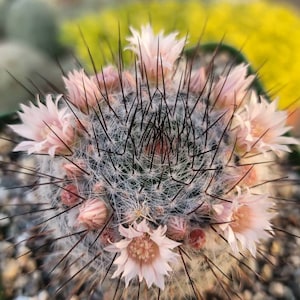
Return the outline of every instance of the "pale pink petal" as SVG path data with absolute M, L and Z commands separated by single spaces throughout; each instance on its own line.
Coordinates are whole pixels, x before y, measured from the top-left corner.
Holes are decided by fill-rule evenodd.
M 75 138 L 75 134 L 72 122 L 73 117 L 65 108 L 59 109 L 58 104 L 61 99 L 61 95 L 56 96 L 55 102 L 53 102 L 52 95 L 46 95 L 46 104 L 42 104 L 37 96 L 37 107 L 30 103 L 29 106 L 21 105 L 23 112 L 19 112 L 20 119 L 24 123 L 20 125 L 12 125 L 9 127 L 21 136 L 31 140 L 32 141 L 24 141 L 15 147 L 14 151 L 27 151 L 29 154 L 34 153 L 38 153 L 43 154 L 47 153 L 51 156 L 58 154 L 70 154 L 70 147 L 74 142 Z
M 256 253 L 256 243 L 268 238 L 272 229 L 270 221 L 274 216 L 275 214 L 271 209 L 273 205 L 271 201 L 268 199 L 268 195 L 262 194 L 263 195 L 251 194 L 249 190 L 242 192 L 242 190 L 238 188 L 238 193 L 232 200 L 232 202 L 223 202 L 214 207 L 216 214 L 216 221 L 222 223 L 219 226 L 234 253 L 238 253 L 240 249 L 248 249 L 254 257 Z M 218 207 L 223 206 L 223 210 Z
M 206 73 L 206 69 L 204 67 L 200 67 L 200 68 L 192 72 L 191 77 L 189 83 L 189 89 L 192 93 L 196 93 L 198 94 L 203 93 L 206 86 L 208 85 Z
M 248 71 L 248 66 L 245 64 L 241 64 L 229 70 L 228 74 L 221 76 L 217 82 L 213 86 L 211 91 L 211 95 L 212 101 L 214 106 L 221 108 L 233 108 L 240 105 L 245 98 L 248 92 L 248 89 L 255 78 L 255 75 L 247 75 Z

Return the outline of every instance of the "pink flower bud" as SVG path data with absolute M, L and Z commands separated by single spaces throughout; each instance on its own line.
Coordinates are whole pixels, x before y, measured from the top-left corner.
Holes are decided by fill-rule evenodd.
M 65 83 L 68 94 L 69 101 L 75 105 L 79 109 L 84 113 L 89 113 L 89 107 L 96 107 L 98 102 L 101 97 L 101 93 L 98 86 L 96 84 L 93 79 L 86 75 L 83 69 L 79 70 L 80 71 L 74 70 L 73 72 L 69 72 L 68 77 L 63 77 L 64 83 Z
M 96 198 L 94 199 L 90 199 L 85 202 L 79 209 L 79 214 L 77 218 L 78 223 L 84 225 L 89 229 L 93 230 L 94 229 L 99 229 L 105 224 L 107 217 L 108 212 L 107 207 L 104 201 L 100 199 Z
M 195 71 L 191 76 L 189 84 L 189 88 L 191 92 L 196 93 L 202 93 L 205 87 L 210 85 L 207 82 L 206 69 L 203 67 L 201 67 Z
M 62 203 L 66 205 L 67 206 L 72 206 L 77 203 L 79 198 L 78 195 L 78 191 L 77 187 L 73 184 L 69 184 L 63 187 L 65 188 L 62 190 L 60 195 Z
M 187 222 L 184 218 L 175 216 L 171 216 L 168 220 L 167 227 L 167 235 L 172 239 L 178 241 L 183 240 L 185 236 L 187 228 Z
M 125 70 L 122 74 L 123 84 L 123 88 L 125 89 L 130 88 L 134 88 L 136 83 L 135 84 L 135 79 L 131 74 L 130 72 L 126 71 Z
M 101 243 L 103 246 L 107 246 L 115 242 L 119 239 L 120 239 L 120 235 L 119 234 L 114 228 L 110 227 L 106 227 L 101 234 L 99 238 Z
M 83 160 L 77 160 L 73 162 L 75 163 L 65 163 L 63 166 L 64 169 L 68 178 L 71 179 L 79 177 L 83 175 L 84 173 L 85 164 Z
M 199 228 L 194 228 L 196 229 L 192 229 L 189 234 L 188 237 L 187 241 L 190 246 L 196 250 L 202 249 L 206 241 L 206 236 L 204 230 L 203 230 Z
M 120 76 L 118 70 L 113 66 L 109 65 L 96 75 L 92 76 L 92 79 L 94 83 L 98 86 L 103 94 L 118 90 L 120 86 Z

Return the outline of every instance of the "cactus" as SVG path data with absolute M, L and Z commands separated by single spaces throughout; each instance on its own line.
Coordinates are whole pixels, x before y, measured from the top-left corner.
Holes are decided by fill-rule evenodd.
M 58 29 L 56 17 L 54 12 L 49 5 L 41 1 L 33 0 L 18 0 L 13 3 L 8 10 L 6 18 L 5 31 L 8 39 L 21 41 L 33 47 L 36 47 L 52 56 L 58 55 L 62 49 L 58 42 Z
M 249 75 L 247 65 L 228 66 L 222 70 L 214 67 L 214 57 L 208 66 L 200 66 L 196 60 L 186 61 L 181 56 L 187 38 L 178 39 L 176 32 L 166 35 L 162 32 L 156 35 L 149 24 L 138 31 L 131 28 L 132 36 L 127 39 L 129 43 L 125 50 L 133 52 L 136 58 L 132 68 L 123 69 L 122 59 L 116 67 L 109 65 L 89 76 L 83 69 L 75 70 L 64 77 L 66 92 L 62 95 L 47 95 L 44 100 L 37 99 L 37 104 L 23 105 L 19 114 L 22 124 L 9 126 L 17 133 L 27 139 L 16 146 L 14 151 L 25 151 L 37 157 L 38 169 L 32 171 L 39 179 L 37 196 L 43 203 L 46 199 L 51 207 L 43 212 L 43 225 L 54 234 L 58 257 L 51 270 L 64 263 L 67 269 L 76 268 L 57 288 L 57 293 L 67 289 L 75 277 L 81 277 L 89 294 L 98 291 L 105 298 L 137 299 L 204 299 L 205 293 L 217 283 L 224 294 L 228 295 L 228 274 L 246 257 L 255 257 L 259 243 L 271 237 L 274 210 L 272 182 L 280 179 L 275 157 L 289 151 L 289 144 L 299 144 L 295 138 L 283 136 L 290 128 L 285 125 L 287 113 L 276 109 L 277 101 L 269 103 L 251 87 L 256 75 Z

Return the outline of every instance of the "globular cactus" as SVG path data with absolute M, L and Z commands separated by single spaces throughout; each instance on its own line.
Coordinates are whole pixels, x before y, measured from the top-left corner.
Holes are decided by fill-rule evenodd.
M 139 32 L 131 28 L 132 36 L 128 38 L 129 45 L 125 49 L 134 52 L 136 59 L 131 69 L 123 69 L 121 60 L 117 67 L 108 66 L 91 76 L 83 70 L 76 70 L 63 77 L 67 92 L 62 95 L 47 95 L 43 103 L 38 97 L 37 104 L 23 105 L 19 114 L 22 124 L 9 126 L 16 132 L 27 139 L 16 146 L 15 151 L 25 151 L 36 156 L 38 165 L 36 175 L 40 178 L 36 196 L 41 202 L 48 201 L 52 209 L 43 215 L 44 223 L 56 239 L 58 258 L 53 267 L 64 264 L 77 268 L 57 288 L 59 292 L 67 287 L 75 277 L 83 276 L 86 290 L 99 290 L 105 299 L 121 298 L 128 299 L 204 299 L 206 291 L 214 286 L 216 281 L 227 295 L 226 279 L 231 269 L 236 267 L 243 257 L 256 255 L 258 243 L 269 238 L 272 232 L 272 219 L 275 214 L 271 182 L 279 180 L 276 158 L 289 150 L 288 144 L 298 144 L 296 139 L 283 135 L 290 129 L 285 125 L 287 113 L 276 109 L 277 101 L 269 103 L 250 86 L 256 76 L 247 74 L 247 65 L 230 66 L 220 73 L 214 70 L 213 61 L 207 66 L 201 66 L 192 60 L 186 63 L 181 55 L 186 42 L 185 38 L 177 39 L 177 33 L 155 35 L 149 24 Z

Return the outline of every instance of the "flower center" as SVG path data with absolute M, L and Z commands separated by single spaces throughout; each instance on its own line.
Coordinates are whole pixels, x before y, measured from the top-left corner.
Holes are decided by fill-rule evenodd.
M 148 264 L 153 262 L 154 260 L 157 256 L 159 252 L 159 249 L 156 243 L 151 240 L 149 235 L 147 234 L 143 234 L 142 236 L 134 238 L 133 239 L 130 243 L 128 247 L 128 253 L 130 257 L 131 258 L 138 263 Z
M 232 217 L 233 221 L 230 225 L 234 232 L 236 232 L 240 233 L 246 230 L 251 227 L 251 218 L 252 214 L 251 210 L 248 206 L 244 205 L 240 207 L 239 207 L 237 211 L 234 213 Z

